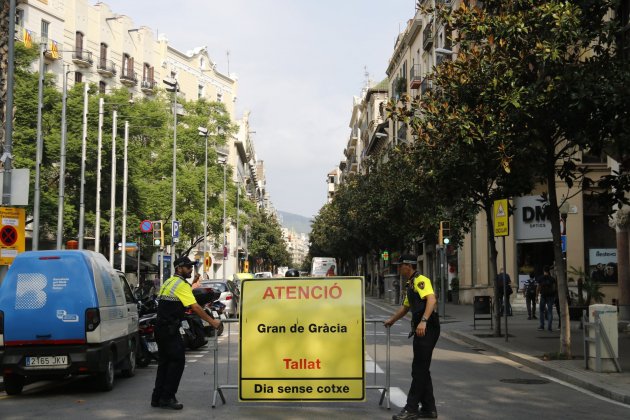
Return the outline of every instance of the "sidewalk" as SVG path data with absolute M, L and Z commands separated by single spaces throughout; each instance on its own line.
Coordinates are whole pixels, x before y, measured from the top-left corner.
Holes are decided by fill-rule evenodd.
M 622 373 L 599 373 L 585 369 L 583 335 L 578 321 L 571 321 L 571 349 L 574 360 L 543 360 L 543 354 L 558 352 L 560 346 L 557 313 L 554 312 L 553 331 L 537 331 L 539 320 L 527 320 L 527 313 L 525 307 L 517 302 L 513 307 L 513 316 L 508 317 L 508 342 L 504 337 L 493 337 L 489 321 L 477 321 L 477 329 L 473 330 L 473 305 L 446 305 L 446 316 L 442 321 L 442 337 L 458 339 L 476 347 L 488 350 L 555 378 L 619 402 L 630 404 L 630 333 L 619 333 L 619 354 Z M 505 335 L 505 318 L 502 317 L 501 332 Z

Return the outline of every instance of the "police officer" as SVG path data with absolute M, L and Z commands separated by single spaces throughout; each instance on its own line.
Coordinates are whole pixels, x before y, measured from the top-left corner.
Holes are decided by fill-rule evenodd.
M 190 285 L 187 280 L 191 275 L 195 264 L 186 256 L 182 256 L 174 261 L 175 275 L 171 277 L 163 284 L 158 295 L 159 304 L 158 306 L 155 335 L 158 346 L 158 366 L 154 388 L 151 400 L 151 407 L 179 410 L 183 408 L 183 404 L 179 403 L 175 397 L 185 365 L 185 347 L 179 330 L 186 307 L 190 306 L 196 314 L 216 328 L 220 327 L 221 322 L 209 316 L 196 301 Z
M 414 336 L 413 345 L 412 380 L 405 407 L 399 414 L 393 416 L 393 420 L 404 420 L 420 418 L 438 418 L 430 372 L 430 367 L 433 351 L 440 334 L 440 326 L 438 316 L 434 311 L 437 302 L 430 279 L 416 272 L 417 259 L 415 255 L 406 254 L 401 256 L 398 262 L 400 275 L 406 282 L 406 295 L 402 307 L 383 324 L 388 328 L 404 316 L 411 310 L 412 314 L 411 331 L 409 336 Z M 418 411 L 419 403 L 423 407 Z

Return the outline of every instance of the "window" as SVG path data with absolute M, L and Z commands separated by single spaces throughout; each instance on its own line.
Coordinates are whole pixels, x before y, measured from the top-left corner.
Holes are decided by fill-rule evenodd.
M 203 98 L 204 94 L 204 86 L 202 85 L 198 85 L 198 99 L 199 99 Z
M 99 60 L 100 68 L 106 68 L 108 51 L 108 47 L 106 43 L 101 43 L 100 46 L 100 55 Z
M 128 78 L 133 78 L 134 76 L 134 59 L 128 54 L 123 54 L 122 66 L 122 76 Z
M 77 31 L 75 35 L 75 49 L 77 56 L 81 56 L 83 48 L 83 40 L 84 36 L 82 32 Z
M 25 10 L 17 8 L 16 11 L 15 25 L 18 27 L 24 27 L 24 11 Z
M 46 41 L 48 40 L 49 30 L 49 22 L 42 20 L 41 23 L 41 34 L 42 40 Z
M 143 68 L 143 81 L 149 82 L 153 82 L 154 80 L 154 67 L 152 66 L 148 63 L 144 63 Z
M 222 102 L 222 93 L 217 93 L 217 102 Z
M 83 80 L 83 76 L 81 72 L 75 72 L 75 83 L 81 83 Z
M 107 85 L 104 81 L 100 81 L 99 84 L 99 93 L 104 94 L 106 93 Z

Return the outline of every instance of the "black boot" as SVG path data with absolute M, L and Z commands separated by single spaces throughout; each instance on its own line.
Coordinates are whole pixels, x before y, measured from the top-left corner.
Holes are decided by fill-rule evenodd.
M 414 420 L 418 418 L 418 412 L 411 412 L 406 409 L 404 409 L 398 414 L 393 416 L 392 419 L 395 420 Z

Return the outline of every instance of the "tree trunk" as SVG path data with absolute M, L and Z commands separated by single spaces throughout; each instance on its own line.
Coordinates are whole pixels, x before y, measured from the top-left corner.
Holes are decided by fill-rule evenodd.
M 499 337 L 501 334 L 500 300 L 499 291 L 496 285 L 495 279 L 497 275 L 497 261 L 498 253 L 495 240 L 492 215 L 493 207 L 493 201 L 488 199 L 483 204 L 484 210 L 486 215 L 488 248 L 488 272 L 489 280 L 492 284 L 493 290 L 495 312 L 494 335 Z
M 561 327 L 560 342 L 560 352 L 570 358 L 571 356 L 571 337 L 569 312 L 567 290 L 567 281 L 565 263 L 563 258 L 560 225 L 560 216 L 556 188 L 556 178 L 555 163 L 547 168 L 547 176 L 548 196 L 549 204 L 547 210 L 547 214 L 551 223 L 551 227 L 553 242 L 554 256 L 557 285 L 557 290 L 560 306 Z M 554 150 L 550 150 L 550 154 L 554 154 Z M 549 158 L 548 162 L 553 162 Z

